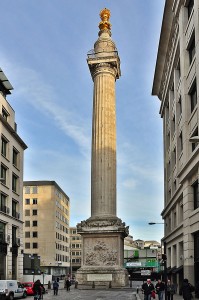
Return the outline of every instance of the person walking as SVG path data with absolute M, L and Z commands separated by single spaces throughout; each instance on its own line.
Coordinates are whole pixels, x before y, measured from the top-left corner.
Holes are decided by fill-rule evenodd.
M 167 283 L 167 299 L 169 300 L 173 300 L 173 296 L 175 293 L 175 286 L 168 278 Z
M 58 293 L 59 283 L 55 280 L 53 283 L 53 285 L 54 295 L 58 295 Z
M 42 294 L 42 285 L 39 279 L 38 280 L 37 279 L 33 285 L 34 299 L 41 299 L 42 297 L 41 298 Z
M 163 300 L 164 290 L 165 292 L 165 286 L 164 282 L 162 282 L 159 278 L 158 281 L 155 286 L 155 290 L 158 296 L 158 298 L 159 300 Z
M 152 291 L 156 290 L 154 289 L 154 285 L 152 284 L 150 279 L 146 279 L 148 280 L 142 285 L 142 290 L 144 294 L 144 300 L 151 300 L 151 295 Z
M 182 285 L 182 286 L 180 290 L 180 295 L 182 295 L 184 300 L 191 300 L 193 298 L 192 293 L 192 291 L 193 293 L 195 289 L 194 286 L 193 286 L 189 283 L 188 279 L 184 279 Z
M 66 287 L 67 291 L 70 291 L 71 281 L 69 277 L 68 277 L 66 281 Z

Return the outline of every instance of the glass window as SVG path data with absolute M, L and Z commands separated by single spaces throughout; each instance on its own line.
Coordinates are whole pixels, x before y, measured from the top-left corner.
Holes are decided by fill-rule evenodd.
M 30 227 L 30 221 L 25 221 L 25 227 Z
M 3 136 L 1 139 L 1 154 L 6 157 L 7 157 L 7 152 L 8 142 Z
M 8 118 L 9 114 L 5 108 L 3 106 L 2 108 L 2 115 L 5 120 L 8 121 Z
M 38 243 L 33 243 L 33 249 L 38 248 Z
M 191 111 L 192 113 L 194 109 L 197 104 L 197 93 L 196 82 L 195 82 L 192 89 L 191 90 L 189 94 L 190 95 L 190 99 L 191 103 L 190 102 L 191 107 Z
M 194 209 L 197 209 L 199 206 L 199 191 L 198 184 L 199 184 L 198 180 L 191 186 L 193 187 L 193 191 L 194 205 Z
M 25 232 L 25 238 L 30 238 L 30 232 Z
M 27 210 L 26 208 L 25 212 L 25 216 L 30 216 L 30 210 Z
M 32 203 L 34 205 L 38 204 L 37 203 L 37 198 L 33 198 Z
M 33 226 L 37 226 L 37 221 L 35 219 L 32 223 Z
M 25 186 L 25 194 L 30 194 L 30 187 L 29 186 Z
M 32 194 L 37 194 L 38 193 L 38 189 L 37 186 L 32 186 Z
M 25 247 L 26 249 L 30 249 L 30 243 L 25 243 Z
M 189 63 L 191 64 L 193 59 L 195 55 L 195 35 L 194 35 L 190 44 L 189 49 L 188 47 L 189 57 Z
M 188 12 L 188 19 L 189 19 L 191 14 L 194 7 L 194 0 L 189 0 L 189 2 L 187 6 Z
M 192 153 L 194 151 L 199 144 L 198 142 L 194 142 L 196 143 L 192 143 Z M 198 127 L 194 132 L 192 136 L 193 137 L 198 136 Z
M 6 195 L 5 195 L 1 193 L 0 202 L 0 211 L 4 212 L 5 214 L 6 212 L 6 197 L 7 199 Z
M 32 236 L 34 237 L 32 238 L 37 238 L 38 236 L 38 232 L 37 231 L 33 231 Z
M 33 215 L 37 215 L 37 210 L 33 210 Z
M 17 212 L 17 202 L 14 200 L 12 200 L 12 215 L 14 218 L 18 218 L 19 216 L 19 214 Z
M 18 188 L 18 176 L 16 176 L 13 172 L 12 177 L 12 190 L 15 192 L 17 192 Z
M 0 240 L 1 242 L 5 242 L 5 225 L 6 227 L 5 223 L 1 222 L 0 223 Z
M 13 153 L 12 162 L 14 166 L 18 167 L 18 156 L 19 152 L 14 148 L 13 149 Z
M 25 204 L 28 205 L 30 204 L 30 199 L 25 199 Z
M 1 165 L 1 178 L 3 179 L 3 183 L 6 184 L 7 170 L 7 169 L 2 163 Z

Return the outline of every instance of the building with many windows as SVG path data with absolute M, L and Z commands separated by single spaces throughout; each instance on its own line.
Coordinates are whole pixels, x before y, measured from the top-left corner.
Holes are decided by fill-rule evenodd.
M 70 256 L 71 266 L 70 273 L 73 274 L 81 267 L 81 260 L 82 240 L 81 235 L 77 233 L 77 228 L 75 227 L 70 227 L 70 252 L 71 258 Z
M 157 96 L 160 100 L 160 114 L 163 120 L 164 158 L 164 185 L 165 189 L 164 208 L 162 212 L 162 216 L 165 222 L 165 228 L 163 240 L 167 257 L 167 264 L 172 280 L 180 286 L 183 278 L 188 278 L 193 284 L 199 280 L 199 193 L 198 189 L 199 175 L 199 138 L 198 134 L 199 118 L 198 96 L 199 84 L 199 20 L 198 16 L 199 6 L 199 1 L 195 0 L 166 0 L 163 18 L 155 71 L 152 94 Z
M 70 205 L 70 199 L 55 181 L 25 181 L 23 191 L 23 205 L 24 227 L 24 252 L 32 256 L 32 258 L 39 256 L 40 258 L 40 267 L 42 272 L 58 276 L 69 273 L 70 261 L 70 250 L 69 227 Z M 36 274 L 39 270 L 31 270 Z
M 7 95 L 11 94 L 12 86 L 1 69 L 0 70 L 0 123 L 1 145 L 1 157 L 0 164 L 1 162 L 0 202 L 0 279 L 17 279 L 22 280 L 23 276 L 23 210 L 23 173 L 24 151 L 27 147 L 17 133 L 17 126 L 15 122 L 15 112 L 8 102 L 7 99 Z

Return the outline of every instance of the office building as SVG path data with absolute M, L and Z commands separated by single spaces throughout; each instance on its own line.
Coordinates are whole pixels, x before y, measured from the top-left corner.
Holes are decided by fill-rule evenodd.
M 199 123 L 198 102 L 199 78 L 199 20 L 198 16 L 199 6 L 199 1 L 193 0 L 186 1 L 166 0 L 165 5 L 161 31 L 153 85 L 152 94 L 157 96 L 160 100 L 160 114 L 163 120 L 164 158 L 164 186 L 165 190 L 164 201 L 164 207 L 162 214 L 165 223 L 164 228 L 165 228 L 163 241 L 167 257 L 168 276 L 171 277 L 172 281 L 180 286 L 183 278 L 188 278 L 193 285 L 199 280 L 199 194 L 198 190 L 199 166 L 199 146 L 198 127 Z
M 51 274 L 57 276 L 65 275 L 69 273 L 70 265 L 70 250 L 69 227 L 70 205 L 70 199 L 55 181 L 25 181 L 23 191 L 23 204 L 24 226 L 24 252 L 31 255 L 33 259 L 37 254 L 40 258 L 40 265 L 41 271 L 47 274 Z M 38 270 L 33 270 L 31 271 L 37 273 Z
M 1 176 L 0 191 L 0 280 L 5 279 L 15 279 L 22 280 L 23 276 L 23 187 L 23 175 L 24 151 L 27 147 L 20 137 L 17 132 L 17 126 L 15 122 L 15 112 L 7 100 L 7 96 L 11 94 L 12 86 L 2 70 L 0 68 L 0 123 L 1 145 L 1 171 L 0 178 Z

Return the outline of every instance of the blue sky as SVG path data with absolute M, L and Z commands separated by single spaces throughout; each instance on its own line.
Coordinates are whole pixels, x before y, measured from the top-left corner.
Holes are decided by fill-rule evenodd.
M 90 0 L 41 0 L 13 0 L 1 2 L 0 66 L 10 81 L 14 88 L 12 95 L 6 97 L 16 112 L 16 122 L 18 126 L 18 133 L 29 148 L 25 151 L 24 168 L 24 180 L 55 180 L 70 198 L 71 204 L 71 226 L 90 217 L 90 171 L 91 149 L 92 103 L 93 84 L 86 61 L 87 53 L 93 46 L 98 37 L 98 27 L 100 10 L 107 6 L 111 11 L 112 37 L 117 46 L 121 62 L 121 69 L 122 75 L 116 84 L 117 130 L 117 214 L 130 228 L 130 233 L 135 239 L 160 240 L 163 235 L 163 225 L 148 226 L 149 221 L 161 222 L 161 212 L 163 208 L 163 163 L 162 120 L 159 114 L 160 102 L 157 97 L 152 97 L 151 93 L 163 12 L 165 0 L 100 0 L 96 1 Z

